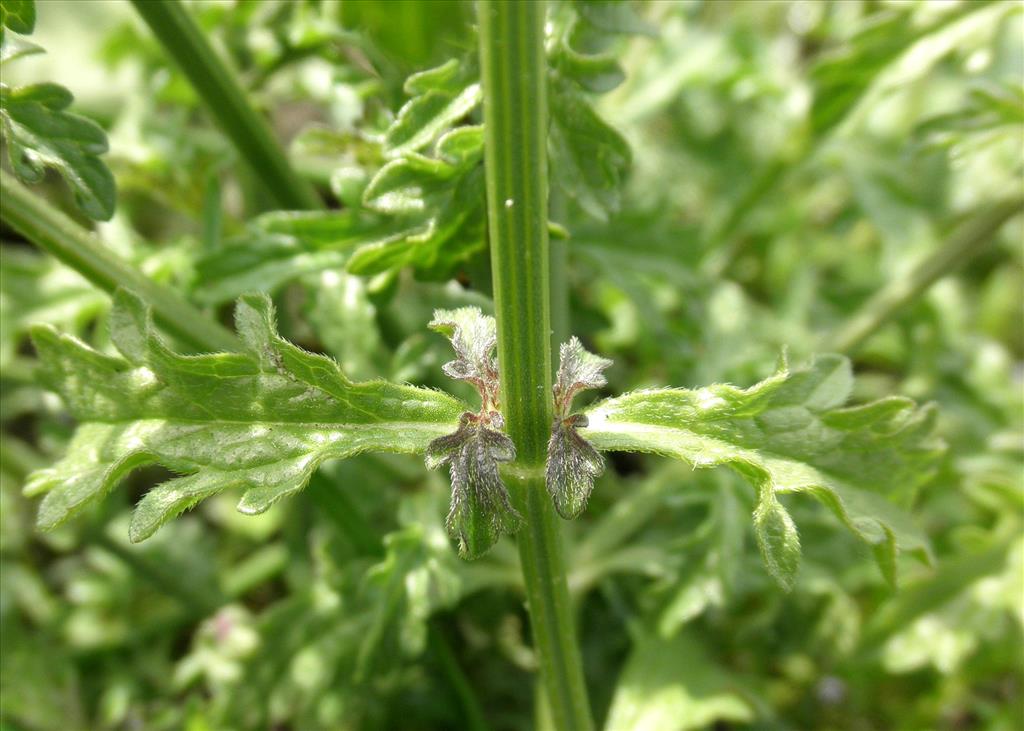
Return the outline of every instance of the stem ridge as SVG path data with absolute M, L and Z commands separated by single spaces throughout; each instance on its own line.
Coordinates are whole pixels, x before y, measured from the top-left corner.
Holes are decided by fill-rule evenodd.
M 545 2 L 491 2 L 480 0 L 478 7 L 485 124 L 485 159 L 489 233 L 497 330 L 502 410 L 507 432 L 516 445 L 517 459 L 505 470 L 514 507 L 525 517 L 526 526 L 517 537 L 534 642 L 540 661 L 541 679 L 555 729 L 589 731 L 593 728 L 575 632 L 560 531 L 542 474 L 533 474 L 545 462 L 553 410 L 552 403 L 550 268 L 548 232 L 547 111 L 547 74 L 544 47 Z

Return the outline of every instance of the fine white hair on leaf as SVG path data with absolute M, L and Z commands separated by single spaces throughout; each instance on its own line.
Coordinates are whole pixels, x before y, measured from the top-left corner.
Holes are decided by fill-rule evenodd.
M 588 352 L 576 336 L 560 346 L 560 363 L 553 390 L 555 414 L 548 446 L 546 473 L 546 484 L 557 511 L 563 518 L 572 519 L 581 514 L 585 508 L 595 480 L 604 470 L 604 460 L 591 444 L 577 432 L 578 428 L 587 426 L 587 418 L 582 415 L 570 415 L 573 398 L 580 391 L 602 387 L 608 382 L 602 372 L 611 365 L 612 361 Z

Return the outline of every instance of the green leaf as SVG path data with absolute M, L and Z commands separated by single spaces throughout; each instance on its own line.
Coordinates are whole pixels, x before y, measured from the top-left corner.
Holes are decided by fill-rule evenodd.
M 448 278 L 459 264 L 484 246 L 484 232 L 482 168 L 479 163 L 482 151 L 482 127 L 461 127 L 444 134 L 436 143 L 432 157 L 412 152 L 383 166 L 364 191 L 360 203 L 366 208 L 348 208 L 341 211 L 277 212 L 258 217 L 248 233 L 203 256 L 197 265 L 199 280 L 194 296 L 202 302 L 219 303 L 251 290 L 272 290 L 302 274 L 346 267 L 351 274 L 367 276 L 411 266 L 429 278 Z
M 584 411 L 590 425 L 580 431 L 597 449 L 650 452 L 683 459 L 695 467 L 730 466 L 754 484 L 760 494 L 754 520 L 766 566 L 785 587 L 792 582 L 799 546 L 791 520 L 776 496 L 787 493 L 809 493 L 828 506 L 853 533 L 871 546 L 886 578 L 894 582 L 897 550 L 907 550 L 928 559 L 928 541 L 899 504 L 909 499 L 917 486 L 929 478 L 942 445 L 932 437 L 935 413 L 931 407 L 919 409 L 907 398 L 890 397 L 865 405 L 843 408 L 853 382 L 848 360 L 832 355 L 817 358 L 810 366 L 791 371 L 785 366 L 775 375 L 746 390 L 729 385 L 715 385 L 696 390 L 660 389 L 639 391 L 603 401 Z
M 19 34 L 30 34 L 34 29 L 36 19 L 35 0 L 0 0 L 0 41 L 7 40 L 2 28 L 7 28 Z
M 259 217 L 249 226 L 249 232 L 202 256 L 197 263 L 198 283 L 193 296 L 200 302 L 214 304 L 225 302 L 251 291 L 273 291 L 301 275 L 345 267 L 355 249 L 379 241 L 391 241 L 405 230 L 401 225 L 364 211 L 346 210 L 325 212 L 273 212 Z
M 635 13 L 635 3 L 621 0 L 574 0 L 573 5 L 583 20 L 595 28 L 609 34 L 636 34 L 656 37 L 658 31 Z
M 927 68 L 929 54 L 944 55 L 958 46 L 957 33 L 941 33 L 946 29 L 973 14 L 985 11 L 991 2 L 975 2 L 951 7 L 926 25 L 915 21 L 918 9 L 910 5 L 896 5 L 874 14 L 842 45 L 821 55 L 811 67 L 809 76 L 815 90 L 815 101 L 810 116 L 811 130 L 819 138 L 836 128 L 859 103 L 891 64 L 921 41 L 932 45 L 929 51 L 921 54 L 920 68 Z
M 422 95 L 433 91 L 441 91 L 455 93 L 462 87 L 463 66 L 459 60 L 453 58 L 436 67 L 415 73 L 409 76 L 403 84 L 403 91 L 412 96 Z
M 43 382 L 61 395 L 79 424 L 64 460 L 29 477 L 27 494 L 46 493 L 37 519 L 41 528 L 53 528 L 110 490 L 135 467 L 156 463 L 182 475 L 151 489 L 136 507 L 130 530 L 132 541 L 144 540 L 166 521 L 205 498 L 229 488 L 242 488 L 241 513 L 260 514 L 281 498 L 301 490 L 321 462 L 369 451 L 420 453 L 431 440 L 452 430 L 465 405 L 443 392 L 376 381 L 352 383 L 332 359 L 301 350 L 276 334 L 272 305 L 266 296 L 243 296 L 236 309 L 237 328 L 246 352 L 184 356 L 171 351 L 153 330 L 150 314 L 136 296 L 119 290 L 112 316 L 110 336 L 123 357 L 106 356 L 44 325 L 33 331 Z
M 71 93 L 63 87 L 53 83 L 43 83 L 15 88 L 0 86 L 0 123 L 8 148 L 9 161 L 14 172 L 25 183 L 36 183 L 42 179 L 44 167 L 55 168 L 72 189 L 78 205 L 86 215 L 97 220 L 109 220 L 113 215 L 116 197 L 116 188 L 112 174 L 98 156 L 106 152 L 108 147 L 105 131 L 90 120 L 64 110 L 74 101 Z
M 552 61 L 561 73 L 572 78 L 588 91 L 599 93 L 606 93 L 617 87 L 626 76 L 613 55 L 588 55 L 578 53 L 566 45 L 561 48 L 558 54 Z
M 427 622 L 433 611 L 454 606 L 465 590 L 459 571 L 463 565 L 457 559 L 443 535 L 435 536 L 434 511 L 438 507 L 427 492 L 412 499 L 404 506 L 416 511 L 422 523 L 407 525 L 385 537 L 386 557 L 368 570 L 364 586 L 371 622 L 359 643 L 355 674 L 356 681 L 365 680 L 378 662 L 398 656 L 415 657 L 425 650 L 427 635 Z M 399 652 L 386 652 L 397 643 Z
M 0 64 L 15 60 L 26 56 L 45 53 L 44 49 L 38 45 L 22 38 L 14 37 L 6 37 L 0 44 Z
M 749 723 L 754 720 L 754 713 L 749 703 L 738 694 L 727 673 L 709 657 L 699 642 L 684 633 L 668 640 L 653 634 L 644 634 L 635 640 L 633 649 L 615 689 L 605 728 L 611 731 L 684 731 L 709 727 L 719 722 Z
M 328 270 L 306 279 L 308 297 L 305 312 L 310 324 L 327 351 L 336 358 L 344 371 L 355 379 L 367 378 L 382 372 L 384 356 L 381 334 L 376 317 L 376 309 L 370 298 L 365 280 L 343 272 Z
M 34 323 L 49 322 L 79 332 L 109 308 L 109 300 L 103 292 L 92 286 L 76 272 L 53 259 L 29 249 L 5 247 L 2 256 L 3 275 L 0 279 L 0 364 L 5 367 L 11 363 L 26 340 L 30 328 Z
M 451 192 L 444 200 L 437 200 L 423 204 L 430 216 L 419 222 L 409 222 L 410 227 L 392 237 L 361 245 L 353 254 L 347 268 L 352 274 L 371 275 L 407 266 L 423 270 L 435 270 L 443 277 L 448 276 L 453 267 L 484 246 L 483 185 L 483 171 L 479 166 L 458 180 Z
M 620 203 L 620 187 L 631 160 L 631 152 L 625 140 L 596 114 L 579 90 L 565 80 L 554 80 L 550 89 L 551 120 L 549 146 L 552 158 L 551 167 L 555 179 L 568 197 L 574 200 L 588 215 L 605 222 L 610 214 L 618 210 Z
M 384 166 L 371 181 L 363 193 L 363 204 L 369 208 L 385 213 L 403 214 L 418 213 L 432 209 L 431 198 L 439 194 L 450 192 L 453 180 L 468 173 L 481 160 L 483 141 L 482 126 L 459 127 L 446 134 L 438 141 L 434 157 L 411 153 Z
M 394 122 L 384 134 L 384 143 L 388 156 L 395 157 L 420 150 L 433 142 L 447 129 L 474 110 L 481 103 L 482 95 L 479 83 L 468 81 L 468 73 L 458 61 L 454 59 L 441 66 L 409 77 L 405 85 L 405 92 L 416 95 L 403 106 Z
M 760 500 L 754 514 L 754 528 L 759 548 L 769 571 L 787 591 L 792 589 L 799 566 L 800 552 L 800 543 L 796 527 L 791 517 L 776 498 L 773 492 L 768 490 Z
M 649 33 L 649 29 L 633 13 L 629 3 L 579 3 L 552 7 L 549 36 L 547 44 L 550 69 L 557 76 L 571 79 L 586 90 L 604 94 L 616 87 L 624 80 L 625 75 L 614 54 L 605 51 L 612 37 L 620 34 Z

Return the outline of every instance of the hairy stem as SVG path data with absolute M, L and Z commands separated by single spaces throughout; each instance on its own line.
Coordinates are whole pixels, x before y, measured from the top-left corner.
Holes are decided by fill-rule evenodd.
M 31 192 L 6 171 L 0 171 L 0 184 L 4 195 L 0 215 L 5 223 L 30 241 L 79 273 L 97 287 L 109 293 L 122 286 L 132 290 L 152 306 L 156 320 L 166 331 L 198 349 L 212 351 L 236 350 L 240 347 L 234 335 L 187 302 L 174 291 L 153 281 L 105 247 L 98 239 L 44 200 Z
M 541 674 L 555 726 L 563 731 L 593 728 L 576 638 L 559 527 L 545 486 L 544 467 L 551 420 L 551 333 L 548 210 L 546 67 L 543 46 L 545 2 L 492 2 L 480 0 L 478 6 L 485 123 L 485 158 L 489 230 L 501 383 L 501 405 L 506 427 L 517 448 L 516 464 L 507 474 L 513 501 L 527 523 L 517 538 L 534 642 L 540 660 Z
M 265 120 L 256 112 L 236 78 L 215 52 L 179 0 L 132 0 L 136 10 L 180 68 L 224 132 L 280 207 L 290 209 L 314 209 L 322 207 L 322 202 L 310 184 L 295 173 Z
M 873 334 L 892 319 L 902 308 L 919 297 L 940 278 L 958 268 L 982 251 L 1005 222 L 1024 209 L 1024 198 L 1014 197 L 1001 200 L 989 206 L 957 227 L 940 249 L 919 264 L 908 276 L 892 280 L 857 311 L 829 340 L 828 349 L 840 352 L 854 352 Z

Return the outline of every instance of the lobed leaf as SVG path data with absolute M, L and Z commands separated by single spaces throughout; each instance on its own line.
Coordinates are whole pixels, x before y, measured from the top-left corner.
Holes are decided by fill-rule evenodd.
M 410 266 L 428 274 L 435 273 L 440 279 L 451 275 L 453 267 L 484 246 L 483 181 L 483 170 L 478 167 L 458 179 L 449 194 L 432 200 L 424 206 L 430 215 L 422 220 L 408 223 L 408 227 L 393 237 L 362 245 L 352 255 L 347 268 L 353 274 L 370 275 Z
M 248 232 L 203 255 L 196 264 L 198 280 L 194 295 L 198 301 L 211 304 L 226 302 L 250 291 L 272 291 L 304 274 L 342 268 L 348 263 L 354 252 L 378 242 L 391 241 L 408 234 L 407 224 L 384 219 L 370 212 L 355 210 L 338 211 L 292 212 L 275 212 L 262 215 L 251 224 Z
M 482 95 L 479 83 L 469 81 L 469 73 L 458 60 L 452 59 L 439 67 L 415 74 L 407 79 L 405 86 L 406 92 L 415 95 L 402 108 L 394 122 L 384 134 L 384 144 L 389 156 L 398 157 L 404 154 L 417 151 L 431 144 L 447 129 L 474 110 L 481 103 Z
M 36 183 L 42 179 L 44 168 L 55 168 L 72 189 L 77 204 L 86 215 L 96 220 L 109 220 L 114 212 L 116 193 L 114 178 L 99 156 L 108 150 L 106 133 L 91 120 L 66 111 L 73 100 L 71 93 L 62 86 L 51 83 L 40 83 L 27 86 L 12 88 L 0 85 L 0 123 L 8 149 L 8 157 L 12 170 L 25 183 Z
M 696 468 L 727 464 L 753 483 L 759 492 L 754 524 L 767 569 L 785 586 L 790 586 L 797 568 L 799 545 L 793 521 L 776 497 L 785 493 L 809 493 L 828 506 L 854 534 L 870 545 L 887 580 L 895 582 L 897 551 L 906 550 L 928 559 L 929 542 L 898 503 L 909 500 L 916 488 L 929 477 L 942 446 L 932 436 L 935 413 L 930 407 L 919 409 L 908 398 L 890 397 L 866 405 L 843 408 L 853 381 L 848 359 L 833 355 L 819 357 L 808 367 L 791 371 L 784 367 L 773 376 L 746 390 L 720 384 L 695 390 L 665 389 L 639 391 L 599 402 L 584 412 L 590 423 L 581 432 L 597 449 L 652 452 L 685 460 Z
M 61 395 L 79 425 L 64 458 L 54 466 L 32 474 L 25 489 L 28 495 L 45 494 L 37 521 L 42 528 L 53 528 L 105 494 L 137 466 L 158 463 L 181 475 L 150 490 L 136 507 L 129 532 L 133 542 L 145 539 L 166 521 L 205 498 L 232 487 L 244 490 L 238 508 L 247 515 L 263 512 L 280 499 L 301 490 L 323 460 L 348 457 L 366 451 L 421 453 L 431 440 L 452 430 L 465 405 L 443 392 L 379 381 L 353 383 L 332 359 L 302 350 L 276 333 L 272 303 L 265 295 L 241 297 L 236 309 L 237 328 L 245 347 L 244 352 L 185 356 L 172 351 L 154 331 L 150 314 L 136 296 L 119 290 L 111 317 L 111 337 L 121 357 L 106 356 L 44 325 L 33 330 L 33 339 L 41 361 L 40 374 L 45 384 Z
M 605 93 L 617 87 L 626 77 L 614 54 L 607 52 L 608 43 L 614 35 L 652 32 L 632 11 L 629 3 L 578 2 L 553 7 L 547 46 L 549 62 L 549 101 L 551 112 L 549 144 L 554 180 L 588 215 L 603 222 L 619 209 L 621 184 L 631 161 L 631 152 L 625 140 L 596 114 L 585 92 Z
M 415 153 L 409 153 L 399 159 L 391 161 L 378 172 L 363 193 L 363 204 L 369 208 L 385 213 L 415 213 L 430 210 L 430 200 L 437 195 L 452 191 L 452 183 L 475 167 L 482 157 L 483 143 L 482 126 L 459 127 L 446 134 L 438 141 L 434 158 Z
M 549 143 L 554 178 L 569 197 L 574 200 L 586 213 L 601 221 L 607 221 L 609 214 L 617 211 L 620 203 L 620 188 L 631 161 L 631 151 L 625 140 L 597 115 L 578 88 L 563 80 L 554 80 L 550 90 L 551 116 Z

